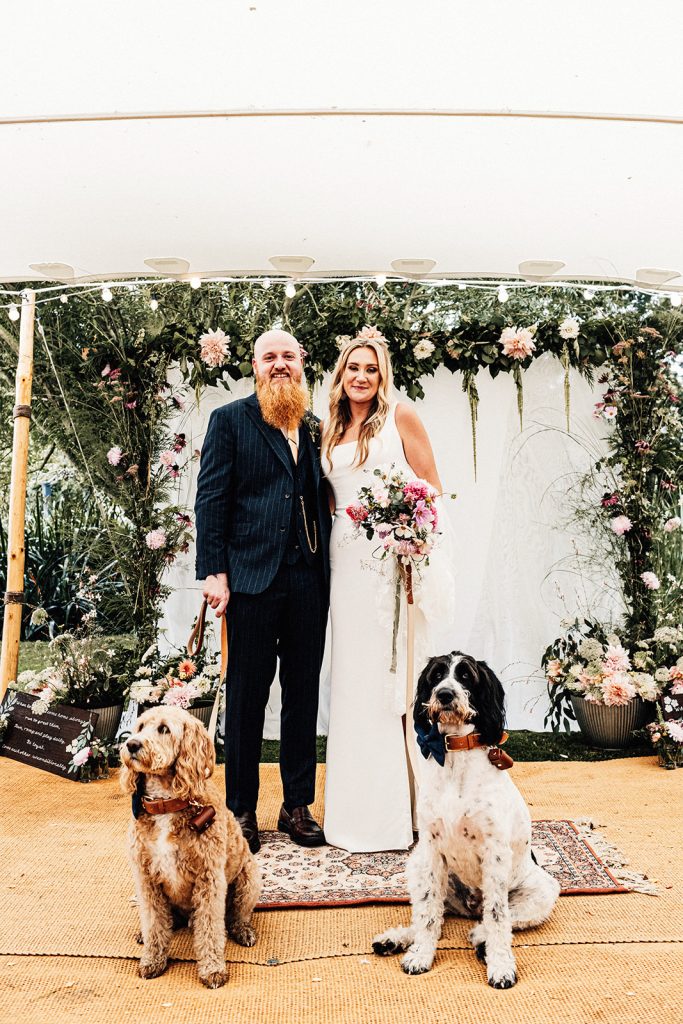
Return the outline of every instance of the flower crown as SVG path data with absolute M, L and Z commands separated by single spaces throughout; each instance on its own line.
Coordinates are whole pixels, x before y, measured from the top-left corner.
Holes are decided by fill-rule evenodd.
M 367 342 L 371 341 L 381 346 L 388 347 L 388 343 L 386 338 L 382 334 L 377 327 L 370 326 L 366 325 L 353 337 L 349 335 L 341 335 L 337 336 L 336 340 L 339 350 L 343 352 L 349 345 L 359 342 Z

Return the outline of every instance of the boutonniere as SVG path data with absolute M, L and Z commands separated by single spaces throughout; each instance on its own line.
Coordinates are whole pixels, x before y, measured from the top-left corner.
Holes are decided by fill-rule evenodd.
M 321 442 L 320 420 L 309 410 L 304 413 L 303 422 L 307 427 L 312 441 L 317 451 L 320 452 Z

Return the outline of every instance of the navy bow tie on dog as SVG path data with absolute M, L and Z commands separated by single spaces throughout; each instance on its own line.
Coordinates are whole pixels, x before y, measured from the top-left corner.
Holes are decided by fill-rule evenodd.
M 445 761 L 445 746 L 443 734 L 439 731 L 437 722 L 433 722 L 429 731 L 425 730 L 421 725 L 415 723 L 415 727 L 418 744 L 424 757 L 428 759 L 431 754 L 440 765 L 444 767 Z

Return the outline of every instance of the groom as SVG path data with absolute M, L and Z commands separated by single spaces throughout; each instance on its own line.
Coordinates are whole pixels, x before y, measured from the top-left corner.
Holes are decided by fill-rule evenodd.
M 314 799 L 319 675 L 323 654 L 329 594 L 329 546 L 330 515 L 321 477 L 317 419 L 306 413 L 308 396 L 303 377 L 302 350 L 293 335 L 274 329 L 258 337 L 252 354 L 257 394 L 225 405 L 212 412 L 201 455 L 196 501 L 197 577 L 205 580 L 204 594 L 217 616 L 227 614 L 229 648 L 225 735 L 227 805 L 234 812 L 253 853 L 260 848 L 256 810 L 259 785 L 259 767 L 265 710 L 278 659 L 282 695 L 280 765 L 284 799 L 277 826 L 301 846 L 323 845 L 326 837 L 307 809 Z

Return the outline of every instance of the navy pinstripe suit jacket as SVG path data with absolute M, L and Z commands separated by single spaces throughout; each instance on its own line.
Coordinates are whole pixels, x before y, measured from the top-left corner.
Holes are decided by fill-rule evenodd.
M 293 464 L 286 439 L 281 431 L 264 422 L 256 395 L 224 405 L 212 412 L 202 450 L 195 505 L 196 527 L 196 574 L 198 579 L 226 571 L 231 592 L 261 594 L 272 581 L 283 559 L 288 539 L 293 497 Z M 308 445 L 313 465 L 318 502 L 317 515 L 325 576 L 329 581 L 329 541 L 331 518 L 320 469 L 320 458 L 307 425 L 303 422 L 300 428 L 300 445 Z

